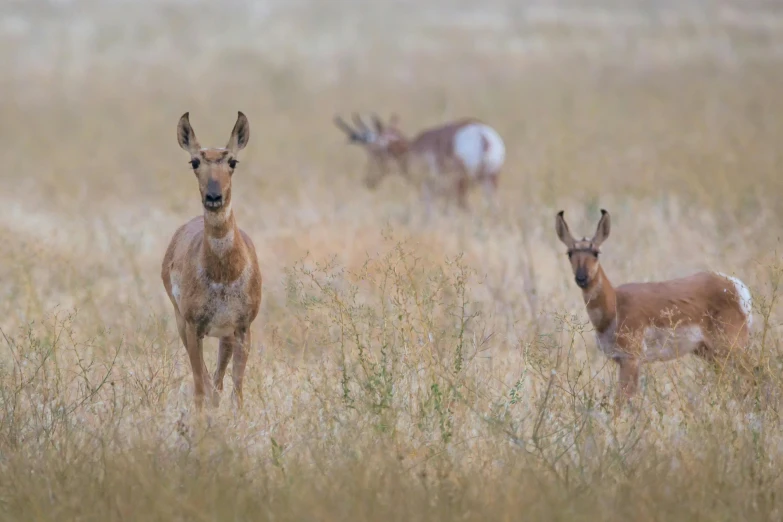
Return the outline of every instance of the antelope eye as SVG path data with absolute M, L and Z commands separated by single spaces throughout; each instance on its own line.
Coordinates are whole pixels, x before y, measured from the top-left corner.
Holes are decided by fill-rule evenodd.
M 594 251 L 593 254 L 595 258 L 598 258 L 599 257 L 599 253 L 598 251 Z
M 194 170 L 198 168 L 200 164 L 200 160 L 197 158 L 193 158 L 190 162 Z
M 233 159 L 228 160 L 228 164 L 231 169 L 234 169 L 236 166 L 238 162 L 238 160 L 231 158 Z
M 569 251 L 567 253 L 568 258 L 571 259 L 572 257 L 573 252 Z

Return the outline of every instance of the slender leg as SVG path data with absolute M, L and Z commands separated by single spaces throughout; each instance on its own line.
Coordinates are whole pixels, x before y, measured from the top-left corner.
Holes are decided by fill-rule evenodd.
M 194 397 L 196 408 L 199 412 L 203 409 L 204 396 L 206 387 L 211 393 L 211 386 L 205 372 L 205 364 L 203 358 L 203 339 L 198 336 L 194 325 L 187 324 L 185 327 L 186 347 L 191 365 L 194 381 Z
M 436 158 L 432 155 L 427 155 L 428 176 L 424 181 L 422 188 L 422 194 L 425 206 L 426 222 L 430 221 L 433 209 L 433 199 L 435 195 L 441 195 L 442 188 L 441 185 L 443 181 L 441 177 L 442 168 Z
M 469 187 L 469 179 L 465 176 L 461 176 L 458 181 L 457 190 L 457 202 L 459 209 L 465 211 L 469 211 L 469 207 L 467 201 L 467 195 Z
M 451 207 L 451 203 L 452 195 L 447 192 L 447 193 L 443 194 L 443 205 L 442 209 L 443 211 L 443 215 L 450 215 Z
M 627 401 L 637 392 L 639 377 L 639 363 L 638 359 L 625 358 L 618 360 L 619 368 L 619 386 L 616 397 L 615 406 L 615 415 L 618 415 Z
M 250 348 L 252 344 L 252 335 L 250 330 L 247 329 L 242 332 L 237 332 L 235 337 L 236 341 L 234 345 L 233 354 L 232 375 L 233 377 L 234 389 L 232 397 L 238 409 L 242 409 L 243 403 L 243 393 L 242 389 L 244 374 Z
M 469 171 L 462 162 L 458 162 L 452 166 L 452 173 L 457 176 L 455 188 L 455 193 L 458 209 L 462 211 L 469 211 L 469 207 L 467 199 L 472 180 L 476 179 L 478 173 L 473 171 Z
M 490 209 L 492 213 L 496 213 L 497 211 L 498 204 L 496 196 L 498 183 L 498 173 L 490 173 L 483 178 L 482 183 L 485 199 L 486 206 Z
M 367 171 L 367 176 L 365 182 L 369 188 L 374 189 L 380 184 L 387 170 L 385 158 L 379 158 L 375 157 L 369 160 Z
M 214 387 L 216 391 L 215 396 L 215 406 L 219 405 L 219 394 L 216 392 L 222 392 L 224 377 L 236 343 L 234 337 L 225 337 L 220 339 L 218 357 L 218 362 L 214 377 Z
M 185 323 L 184 319 L 181 315 L 175 306 L 175 316 L 177 324 L 179 334 L 181 338 L 182 342 L 187 350 L 187 341 L 186 336 Z
M 694 354 L 707 362 L 718 375 L 723 371 L 723 367 L 727 361 L 725 359 L 719 360 L 717 353 L 711 340 L 706 339 L 694 350 Z
M 758 380 L 758 369 L 755 365 L 750 354 L 747 350 L 749 341 L 749 332 L 743 317 L 730 323 L 729 320 L 718 336 L 717 342 L 722 348 L 718 350 L 718 355 L 723 357 L 739 373 L 753 386 L 760 384 Z
M 214 388 L 210 374 L 208 370 L 205 362 L 202 355 L 202 374 L 204 381 L 205 396 L 207 399 L 207 405 L 210 407 L 217 407 L 219 404 L 219 394 Z
M 722 375 L 728 369 L 735 372 L 741 376 L 748 388 L 742 392 L 744 396 L 760 384 L 758 368 L 754 365 L 750 356 L 746 350 L 748 339 L 747 330 L 744 326 L 740 328 L 729 328 L 725 331 L 717 331 L 700 346 L 694 353 L 706 361 L 713 369 L 717 375 Z
M 431 218 L 432 214 L 432 190 L 429 183 L 425 181 L 422 187 L 422 201 L 424 205 L 425 209 L 425 223 L 429 222 Z

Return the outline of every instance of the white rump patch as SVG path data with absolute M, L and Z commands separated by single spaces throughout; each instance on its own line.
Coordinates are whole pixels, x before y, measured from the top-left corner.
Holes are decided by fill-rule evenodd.
M 484 170 L 488 173 L 496 173 L 500 171 L 505 160 L 506 152 L 504 142 L 498 133 L 489 126 L 483 125 L 483 133 L 488 142 L 489 146 L 484 161 Z
M 495 130 L 484 124 L 470 124 L 459 130 L 454 137 L 454 152 L 463 162 L 470 177 L 474 179 L 481 173 L 498 173 L 505 160 L 505 148 L 503 140 Z M 483 139 L 487 139 L 488 147 L 485 154 Z
M 734 284 L 739 298 L 739 304 L 742 311 L 746 317 L 746 321 L 749 329 L 752 325 L 753 320 L 752 309 L 752 300 L 750 290 L 742 281 L 735 277 L 719 272 L 715 272 L 716 274 L 729 280 Z

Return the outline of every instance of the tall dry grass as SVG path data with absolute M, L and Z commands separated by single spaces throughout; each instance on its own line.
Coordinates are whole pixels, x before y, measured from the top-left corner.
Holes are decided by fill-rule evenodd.
M 0 215 L 0 514 L 8 520 L 278 520 L 435 519 L 780 520 L 781 422 L 780 246 L 782 105 L 779 100 L 782 10 L 768 3 L 600 3 L 433 2 L 194 2 L 36 2 L 10 3 L 0 16 L 0 56 L 9 65 L 0 79 L 0 156 L 3 164 Z M 264 277 L 264 297 L 246 378 L 245 409 L 240 415 L 224 403 L 201 418 L 192 411 L 192 376 L 158 275 L 162 253 L 177 226 L 200 211 L 196 185 L 173 135 L 178 116 L 187 110 L 202 144 L 223 145 L 238 109 L 250 118 L 251 138 L 233 182 L 237 219 L 256 244 Z M 612 282 L 664 279 L 707 268 L 737 275 L 753 289 L 755 319 L 750 357 L 761 367 L 762 383 L 746 395 L 736 375 L 715 373 L 693 357 L 645 368 L 637 407 L 612 420 L 608 406 L 617 381 L 611 364 L 597 351 L 588 319 L 554 231 L 554 212 L 565 208 L 575 235 L 593 232 L 599 206 L 612 211 L 614 227 L 601 261 Z M 451 211 L 424 225 L 416 195 L 398 179 L 389 179 L 374 193 L 360 185 L 364 160 L 330 124 L 334 112 L 397 112 L 409 131 L 465 114 L 489 121 L 505 137 L 508 153 L 497 217 L 484 214 L 477 196 L 470 216 Z M 206 341 L 207 363 L 214 369 L 216 342 Z

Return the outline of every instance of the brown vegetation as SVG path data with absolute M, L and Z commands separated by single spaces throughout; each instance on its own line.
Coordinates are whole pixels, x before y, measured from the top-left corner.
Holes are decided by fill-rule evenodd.
M 0 151 L 4 182 L 0 200 L 0 513 L 8 520 L 285 520 L 433 519 L 767 520 L 780 518 L 781 421 L 780 244 L 783 122 L 780 9 L 763 2 L 658 6 L 568 3 L 468 2 L 220 2 L 46 2 L 13 2 L 0 16 L 0 56 L 8 66 L 0 79 Z M 161 258 L 176 227 L 202 212 L 192 171 L 176 144 L 172 122 L 187 110 L 196 115 L 202 143 L 222 143 L 238 109 L 254 123 L 235 181 L 234 212 L 256 246 L 265 291 L 244 381 L 244 410 L 238 414 L 227 401 L 200 419 L 194 412 L 189 364 L 159 278 Z M 615 281 L 665 280 L 706 269 L 739 276 L 753 291 L 755 317 L 750 350 L 763 382 L 748 396 L 739 395 L 732 373 L 715 374 L 697 357 L 650 367 L 640 382 L 639 407 L 612 421 L 610 399 L 617 385 L 611 362 L 601 356 L 563 249 L 551 227 L 555 212 L 566 208 L 572 230 L 592 230 L 599 207 L 612 209 L 614 237 L 603 246 L 602 265 Z M 354 111 L 398 114 L 411 130 L 470 115 L 488 123 L 501 133 L 507 148 L 496 215 L 448 212 L 423 225 L 417 194 L 400 179 L 390 179 L 373 193 L 362 186 L 365 157 L 333 129 L 332 116 Z M 215 340 L 205 341 L 207 367 L 215 368 Z

